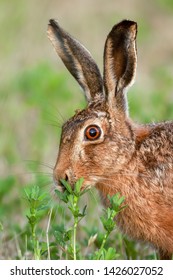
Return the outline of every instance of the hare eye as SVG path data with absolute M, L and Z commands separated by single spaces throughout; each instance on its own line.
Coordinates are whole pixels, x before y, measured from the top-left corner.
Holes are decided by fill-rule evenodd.
M 90 141 L 95 140 L 96 140 L 100 137 L 101 133 L 101 129 L 96 125 L 92 125 L 88 126 L 85 130 L 85 138 L 86 136 L 87 140 L 92 140 Z

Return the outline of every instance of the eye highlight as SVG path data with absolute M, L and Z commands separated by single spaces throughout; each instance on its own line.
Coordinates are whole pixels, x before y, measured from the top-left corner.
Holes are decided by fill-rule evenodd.
M 101 130 L 99 126 L 95 125 L 92 125 L 88 126 L 85 130 L 84 135 L 85 133 L 85 137 L 86 139 L 91 141 L 99 139 L 99 138 L 101 135 Z

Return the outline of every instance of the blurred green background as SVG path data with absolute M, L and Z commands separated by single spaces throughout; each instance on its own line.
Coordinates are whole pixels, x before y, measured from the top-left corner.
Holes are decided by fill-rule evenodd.
M 50 18 L 56 18 L 62 26 L 82 42 L 91 52 L 101 69 L 103 68 L 102 63 L 103 49 L 106 36 L 114 24 L 126 18 L 131 19 L 138 22 L 138 69 L 135 85 L 130 90 L 128 96 L 131 117 L 138 122 L 154 122 L 173 118 L 173 38 L 172 34 L 173 24 L 173 0 L 154 0 L 149 2 L 145 0 L 107 0 L 75 0 L 71 1 L 49 0 L 16 0 L 10 1 L 0 0 L 0 226 L 0 259 L 6 258 L 11 259 L 16 258 L 18 245 L 16 236 L 21 235 L 26 223 L 25 212 L 25 204 L 22 198 L 22 189 L 26 186 L 36 184 L 47 187 L 50 192 L 52 179 L 52 170 L 57 156 L 61 124 L 73 114 L 74 110 L 85 105 L 84 99 L 76 82 L 66 70 L 64 66 L 53 50 L 46 34 L 47 25 Z

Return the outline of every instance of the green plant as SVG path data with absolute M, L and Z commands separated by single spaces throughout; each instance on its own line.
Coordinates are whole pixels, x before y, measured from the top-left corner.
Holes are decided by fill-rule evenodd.
M 73 217 L 73 226 L 65 232 L 64 237 L 64 241 L 66 241 L 70 240 L 70 246 L 68 250 L 69 254 L 72 255 L 74 260 L 78 259 L 77 258 L 77 228 L 79 224 L 80 221 L 85 217 L 86 213 L 86 204 L 83 208 L 81 212 L 79 206 L 79 201 L 82 195 L 88 191 L 88 189 L 82 190 L 83 178 L 80 178 L 76 183 L 74 186 L 74 191 L 72 188 L 65 180 L 61 180 L 62 183 L 66 189 L 63 193 L 57 190 L 55 191 L 59 197 L 64 203 L 68 204 L 68 208 L 70 211 Z
M 58 190 L 55 191 L 60 199 L 62 201 L 67 204 L 71 214 L 73 218 L 73 226 L 66 230 L 64 226 L 59 227 L 59 228 L 56 232 L 56 239 L 63 248 L 68 248 L 66 250 L 72 259 L 73 258 L 75 261 L 80 254 L 79 249 L 77 242 L 77 230 L 79 223 L 86 215 L 86 211 L 87 205 L 84 206 L 81 212 L 79 205 L 80 200 L 81 196 L 89 190 L 89 189 L 82 190 L 83 178 L 80 178 L 74 186 L 74 190 L 65 180 L 61 180 L 61 181 L 65 188 L 65 192 L 61 192 Z M 101 240 L 101 244 L 99 250 L 91 254 L 90 258 L 98 260 L 103 259 L 103 260 L 108 259 L 117 259 L 119 255 L 117 253 L 115 248 L 111 247 L 105 248 L 106 243 L 112 231 L 116 228 L 115 217 L 119 212 L 123 210 L 126 206 L 121 206 L 124 202 L 124 197 L 120 197 L 119 192 L 112 197 L 108 196 L 109 203 L 109 207 L 104 211 L 104 215 L 100 217 L 102 224 L 106 232 L 102 235 Z M 98 233 L 96 232 L 95 234 L 89 237 L 88 243 L 92 243 L 97 239 Z M 65 256 L 68 258 L 68 255 Z
M 25 198 L 29 204 L 29 213 L 27 216 L 28 221 L 31 229 L 32 242 L 34 253 L 34 259 L 39 260 L 41 257 L 41 248 L 38 240 L 36 228 L 40 220 L 40 211 L 42 211 L 46 209 L 48 209 L 48 200 L 47 193 L 40 193 L 40 190 L 38 186 L 35 186 L 31 188 L 26 188 L 24 189 L 25 193 Z
M 108 201 L 109 199 L 110 206 L 104 210 L 104 215 L 100 217 L 102 224 L 106 232 L 105 232 L 100 249 L 96 252 L 95 257 L 97 260 L 104 259 L 104 260 L 109 259 L 115 259 L 119 256 L 116 252 L 116 249 L 111 247 L 110 247 L 107 249 L 104 248 L 107 240 L 112 231 L 116 228 L 115 218 L 117 214 L 123 210 L 126 206 L 127 205 L 122 206 L 123 203 L 125 199 L 124 197 L 120 197 L 120 194 L 118 193 L 112 196 L 113 197 L 108 196 Z

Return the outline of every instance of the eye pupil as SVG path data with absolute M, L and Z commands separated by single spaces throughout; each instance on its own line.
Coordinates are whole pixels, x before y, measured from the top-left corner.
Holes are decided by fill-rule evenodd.
M 95 140 L 96 140 L 100 137 L 101 133 L 101 129 L 96 125 L 90 125 L 92 126 L 88 126 L 85 130 L 85 136 L 87 140 L 92 140 L 90 141 Z
M 89 131 L 89 133 L 91 137 L 95 137 L 97 134 L 97 130 L 95 128 L 91 128 Z

